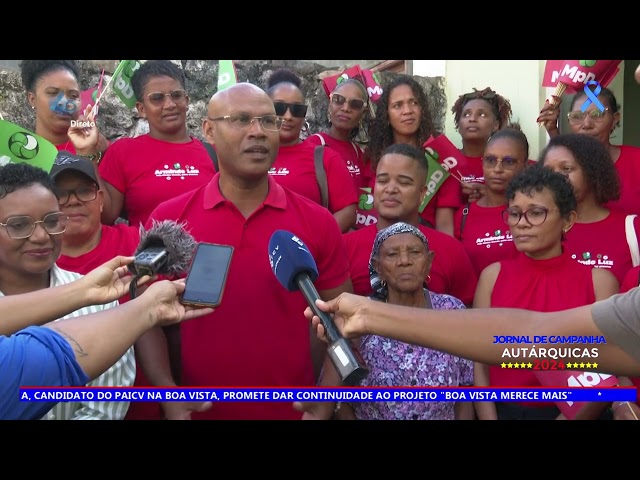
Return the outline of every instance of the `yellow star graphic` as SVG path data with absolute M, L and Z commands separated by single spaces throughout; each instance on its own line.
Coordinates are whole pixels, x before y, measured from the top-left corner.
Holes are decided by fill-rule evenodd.
M 592 364 L 593 368 L 598 368 L 598 363 L 594 363 Z
M 572 366 L 573 364 L 569 362 L 569 363 L 566 364 L 566 368 L 569 369 L 573 368 Z
M 533 367 L 532 363 L 528 363 L 527 366 L 527 368 L 531 369 Z
M 523 362 L 522 364 L 521 362 L 521 367 L 519 368 L 526 368 L 527 364 Z
M 592 364 L 589 362 L 586 363 L 586 368 L 591 368 Z
M 512 364 L 510 363 L 508 363 L 507 366 L 508 368 L 512 368 Z
M 501 368 L 506 368 L 506 366 L 507 364 L 503 362 L 501 365 Z
M 514 362 L 514 368 L 518 369 L 520 364 L 516 362 L 515 364 Z
M 585 365 L 582 361 L 580 364 L 580 368 L 584 368 L 585 366 Z

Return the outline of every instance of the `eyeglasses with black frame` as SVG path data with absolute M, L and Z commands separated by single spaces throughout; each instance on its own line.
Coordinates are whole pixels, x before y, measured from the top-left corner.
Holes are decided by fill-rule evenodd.
M 186 91 L 183 89 L 178 89 L 170 92 L 171 93 L 156 92 L 152 92 L 146 95 L 146 97 L 149 101 L 151 103 L 158 106 L 165 104 L 166 97 L 170 97 L 173 102 L 177 104 L 180 104 L 184 102 L 188 96 Z
M 58 235 L 65 232 L 68 220 L 68 216 L 61 212 L 47 214 L 42 220 L 36 221 L 30 216 L 19 216 L 9 217 L 5 223 L 0 223 L 0 226 L 5 227 L 6 231 L 10 238 L 15 239 L 25 239 L 31 237 L 35 231 L 37 224 L 41 224 L 46 232 L 50 235 Z
M 97 197 L 98 187 L 95 185 L 86 185 L 75 189 L 66 190 L 57 188 L 56 192 L 58 196 L 58 201 L 59 205 L 63 206 L 67 204 L 70 200 L 73 194 L 79 201 L 84 202 L 89 202 L 95 200 Z
M 353 98 L 349 99 L 341 95 L 336 93 L 332 93 L 330 97 L 332 103 L 337 104 L 335 105 L 341 106 L 347 103 L 351 109 L 356 110 L 362 110 L 366 106 L 366 102 L 360 99 Z
M 513 170 L 518 166 L 519 162 L 517 158 L 509 157 L 510 156 L 499 158 L 494 155 L 485 155 L 482 160 L 483 161 L 483 165 L 490 168 L 495 168 L 499 162 L 505 170 Z
M 208 117 L 208 120 L 213 121 L 227 121 L 231 127 L 240 130 L 245 130 L 251 127 L 257 119 L 261 127 L 266 131 L 279 131 L 281 128 L 283 123 L 283 119 L 276 115 L 267 115 L 252 117 L 248 114 L 240 113 L 239 114 L 229 115 L 214 118 Z
M 306 104 L 293 103 L 289 103 L 280 101 L 273 101 L 274 104 L 276 115 L 283 117 L 286 113 L 288 109 L 292 116 L 296 118 L 304 118 L 306 115 L 308 107 Z
M 588 115 L 592 120 L 598 121 L 602 120 L 610 109 L 608 107 L 601 111 L 597 108 L 590 111 L 583 112 L 580 110 L 578 110 L 567 113 L 567 117 L 570 124 L 577 125 L 583 123 Z
M 511 227 L 515 226 L 519 223 L 523 216 L 528 223 L 533 226 L 537 226 L 543 224 L 546 220 L 549 212 L 555 211 L 559 211 L 559 209 L 549 209 L 545 207 L 533 207 L 523 212 L 516 209 L 506 209 L 502 211 L 502 217 L 504 222 Z

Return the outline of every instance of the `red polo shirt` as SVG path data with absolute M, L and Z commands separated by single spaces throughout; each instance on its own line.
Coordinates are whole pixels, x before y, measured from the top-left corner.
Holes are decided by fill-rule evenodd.
M 268 255 L 268 244 L 274 230 L 283 229 L 296 234 L 308 247 L 317 264 L 319 276 L 314 285 L 320 291 L 339 287 L 349 278 L 347 258 L 342 236 L 334 217 L 321 206 L 279 185 L 269 176 L 269 192 L 263 204 L 247 218 L 220 193 L 217 173 L 209 184 L 161 204 L 150 216 L 149 221 L 169 219 L 187 223 L 187 227 L 197 241 L 233 245 L 234 251 L 221 306 L 212 314 L 181 324 L 182 368 L 183 385 L 196 386 L 301 386 L 314 384 L 310 347 L 310 325 L 302 313 L 307 305 L 301 292 L 288 292 L 276 279 L 270 266 Z M 294 411 L 290 402 L 217 403 L 207 412 L 193 414 L 192 419 L 300 419 L 301 413 Z
M 430 250 L 435 251 L 428 288 L 435 293 L 448 294 L 457 298 L 467 305 L 472 304 L 477 282 L 477 277 L 470 260 L 461 243 L 451 236 L 420 224 L 419 229 L 427 238 Z M 371 225 L 344 235 L 349 261 L 351 278 L 355 294 L 368 296 L 373 293 L 371 288 L 368 265 L 376 234 L 378 230 L 377 225 Z

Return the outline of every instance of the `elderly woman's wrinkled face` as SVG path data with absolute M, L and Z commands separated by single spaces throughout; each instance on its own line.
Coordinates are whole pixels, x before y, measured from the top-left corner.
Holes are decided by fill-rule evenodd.
M 383 242 L 380 248 L 380 252 L 377 261 L 374 265 L 382 281 L 386 282 L 388 290 L 403 293 L 412 293 L 422 289 L 426 277 L 429 273 L 434 252 L 428 252 L 421 239 L 410 233 L 402 233 L 393 235 Z

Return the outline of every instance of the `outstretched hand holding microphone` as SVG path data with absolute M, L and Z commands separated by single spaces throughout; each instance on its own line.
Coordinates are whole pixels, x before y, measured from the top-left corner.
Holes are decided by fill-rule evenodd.
M 313 310 L 318 322 L 322 324 L 325 337 L 329 344 L 328 355 L 334 367 L 339 374 L 344 385 L 357 385 L 368 375 L 369 371 L 358 351 L 340 332 L 329 315 L 317 308 L 315 303 L 320 297 L 312 282 L 318 277 L 318 273 L 316 263 L 305 244 L 293 233 L 283 230 L 278 230 L 272 234 L 269 244 L 269 260 L 275 276 L 282 285 L 290 291 L 300 290 L 310 306 L 307 310 Z

